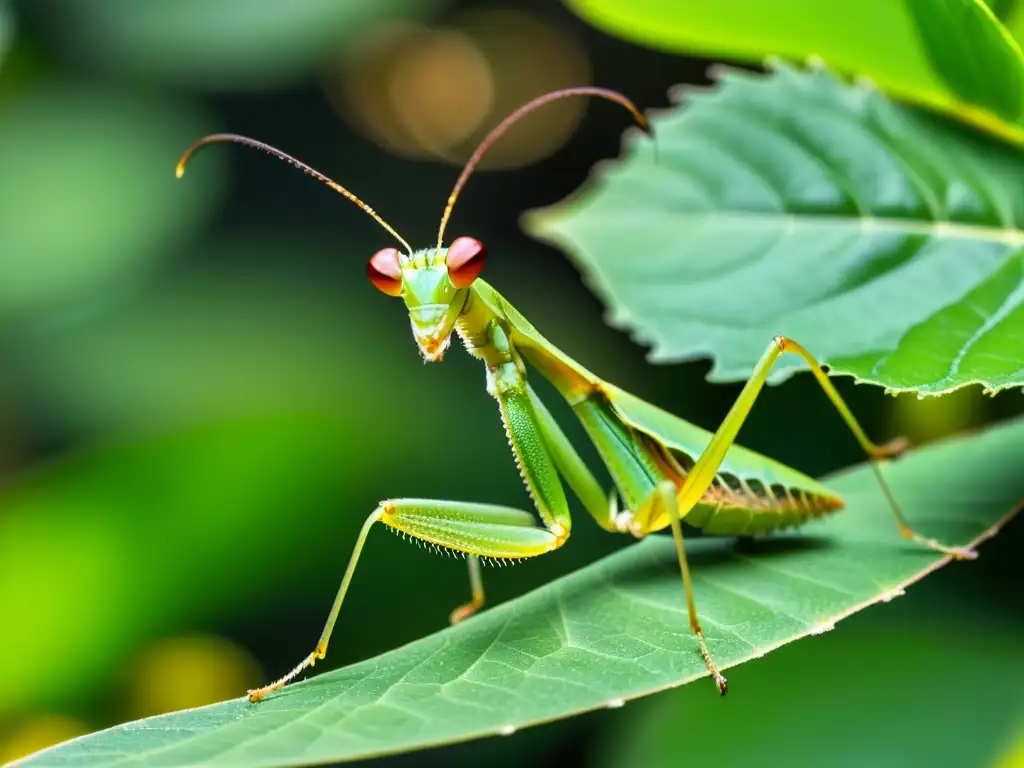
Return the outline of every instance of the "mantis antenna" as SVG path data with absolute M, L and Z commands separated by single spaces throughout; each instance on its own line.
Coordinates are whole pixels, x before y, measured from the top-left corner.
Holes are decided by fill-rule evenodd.
M 633 102 L 619 92 L 602 88 L 585 86 L 561 89 L 539 96 L 519 107 L 498 124 L 480 143 L 465 165 L 449 197 L 440 223 L 437 242 L 437 249 L 442 248 L 444 231 L 457 198 L 469 177 L 486 154 L 509 128 L 520 119 L 537 108 L 553 101 L 572 96 L 595 96 L 619 103 L 627 109 L 647 135 L 653 137 L 653 132 L 648 122 Z
M 342 195 L 369 215 L 405 247 L 406 251 L 411 255 L 412 250 L 408 243 L 378 214 L 368 205 L 347 189 L 311 167 L 291 156 L 265 143 L 239 135 L 227 133 L 219 133 L 206 136 L 198 140 L 187 149 L 176 166 L 176 178 L 182 178 L 186 164 L 197 150 L 208 144 L 220 142 L 233 142 L 257 148 L 298 168 Z

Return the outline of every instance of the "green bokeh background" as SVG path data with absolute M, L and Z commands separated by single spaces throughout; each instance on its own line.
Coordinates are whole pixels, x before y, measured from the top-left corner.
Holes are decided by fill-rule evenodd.
M 441 26 L 461 12 L 510 7 L 538 18 L 583 46 L 596 84 L 621 90 L 645 108 L 664 108 L 671 84 L 706 83 L 707 62 L 655 53 L 593 31 L 563 7 L 541 2 L 302 0 L 287 14 L 242 2 L 95 3 L 88 0 L 33 0 L 0 7 L 0 763 L 36 734 L 95 729 L 167 707 L 201 703 L 188 690 L 226 697 L 291 667 L 315 642 L 361 521 L 382 497 L 406 495 L 469 499 L 522 506 L 527 502 L 478 365 L 455 347 L 441 365 L 422 365 L 399 305 L 376 293 L 364 278 L 364 260 L 389 239 L 357 209 L 279 163 L 240 147 L 210 149 L 176 182 L 172 169 L 180 151 L 205 131 L 235 130 L 278 145 L 356 190 L 415 244 L 429 243 L 457 169 L 446 162 L 401 158 L 368 139 L 327 103 L 323 77 L 359 39 L 394 20 Z M 502 739 L 380 761 L 379 765 L 753 765 L 989 765 L 1011 744 L 1024 709 L 986 713 L 984 675 L 1020 673 L 1024 631 L 1017 553 L 1024 544 L 1024 525 L 1018 519 L 971 564 L 948 567 L 895 601 L 734 672 L 734 694 L 720 702 L 704 684 Z M 565 145 L 539 162 L 473 177 L 448 233 L 477 235 L 490 247 L 486 277 L 555 342 L 597 373 L 710 429 L 722 418 L 739 388 L 705 384 L 706 363 L 650 367 L 642 350 L 602 324 L 602 309 L 564 257 L 520 232 L 518 213 L 559 200 L 580 184 L 594 163 L 615 155 L 626 118 L 609 107 L 593 105 Z M 369 540 L 325 667 L 366 658 L 438 629 L 468 591 L 463 566 L 377 532 Z M 743 432 L 743 443 L 816 475 L 860 460 L 856 446 L 811 379 L 801 376 L 764 394 Z M 838 381 L 851 406 L 878 440 L 903 433 L 920 442 L 1022 412 L 1019 392 L 986 399 L 975 389 L 924 402 Z M 629 543 L 606 535 L 583 519 L 568 547 L 545 559 L 484 573 L 492 603 L 520 593 Z M 154 664 L 152 655 L 196 635 L 220 638 L 193 664 Z

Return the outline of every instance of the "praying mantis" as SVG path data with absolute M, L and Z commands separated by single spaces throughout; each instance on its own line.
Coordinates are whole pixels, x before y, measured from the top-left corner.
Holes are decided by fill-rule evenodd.
M 621 104 L 653 140 L 653 130 L 636 106 L 622 94 L 595 86 L 556 90 L 531 100 L 511 113 L 486 136 L 463 167 L 444 209 L 435 246 L 415 251 L 381 216 L 347 189 L 302 162 L 267 144 L 235 134 L 213 134 L 197 140 L 182 156 L 175 171 L 181 177 L 190 158 L 201 146 L 229 141 L 257 148 L 293 165 L 339 193 L 372 217 L 404 247 L 405 254 L 392 246 L 375 252 L 367 264 L 368 279 L 382 294 L 403 300 L 419 350 L 425 362 L 440 362 L 456 333 L 469 353 L 485 365 L 487 390 L 496 400 L 512 453 L 540 520 L 525 510 L 480 503 L 409 498 L 383 500 L 364 522 L 316 648 L 281 679 L 247 693 L 253 703 L 288 684 L 324 656 L 368 533 L 379 523 L 427 543 L 465 555 L 468 562 L 471 600 L 450 613 L 454 624 L 481 610 L 485 599 L 480 567 L 482 560 L 519 560 L 552 552 L 566 543 L 572 527 L 565 484 L 602 529 L 639 538 L 670 527 L 675 544 L 690 627 L 709 674 L 723 696 L 728 684 L 713 660 L 699 620 L 685 549 L 685 532 L 721 536 L 752 536 L 790 527 L 843 508 L 843 500 L 818 482 L 781 463 L 737 445 L 735 439 L 776 361 L 786 352 L 800 355 L 867 455 L 902 535 L 928 548 L 965 560 L 976 557 L 972 550 L 946 546 L 915 531 L 906 521 L 882 474 L 877 460 L 900 454 L 907 446 L 901 439 L 880 446 L 870 441 L 817 360 L 796 341 L 779 335 L 772 339 L 718 430 L 712 434 L 601 379 L 550 342 L 494 288 L 480 278 L 487 250 L 479 240 L 463 235 L 444 248 L 444 232 L 458 196 L 482 158 L 511 125 L 540 106 L 574 95 L 596 97 Z M 531 368 L 550 382 L 571 407 L 612 478 L 614 490 L 608 495 L 528 381 Z

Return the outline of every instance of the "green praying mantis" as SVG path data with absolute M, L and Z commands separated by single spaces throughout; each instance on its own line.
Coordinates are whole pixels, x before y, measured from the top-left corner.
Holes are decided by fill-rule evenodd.
M 909 526 L 882 475 L 877 459 L 899 454 L 907 445 L 900 439 L 881 446 L 870 441 L 816 359 L 796 341 L 779 335 L 771 340 L 739 396 L 714 435 L 603 380 L 556 347 L 480 275 L 485 262 L 486 247 L 473 237 L 459 237 L 443 248 L 445 228 L 461 189 L 486 153 L 513 123 L 542 105 L 571 96 L 594 96 L 621 104 L 653 140 L 652 128 L 634 104 L 621 94 L 594 86 L 557 90 L 529 101 L 500 122 L 469 157 L 446 203 L 434 248 L 415 250 L 370 207 L 345 188 L 309 166 L 262 142 L 233 134 L 213 134 L 198 140 L 184 153 L 175 171 L 180 178 L 193 152 L 210 143 L 234 142 L 258 148 L 295 166 L 346 197 L 384 227 L 406 249 L 384 248 L 370 257 L 366 271 L 373 286 L 386 295 L 404 300 L 414 338 L 425 361 L 441 361 L 454 332 L 486 369 L 486 389 L 496 399 L 512 453 L 540 519 L 524 510 L 479 503 L 409 498 L 382 500 L 363 525 L 316 648 L 281 679 L 248 693 L 252 703 L 281 688 L 323 658 L 368 533 L 377 522 L 422 541 L 466 556 L 472 599 L 451 613 L 452 624 L 480 611 L 485 600 L 480 568 L 481 559 L 514 560 L 538 556 L 558 549 L 569 539 L 572 523 L 564 482 L 602 529 L 641 538 L 670 526 L 677 553 L 690 626 L 709 673 L 723 696 L 728 683 L 716 666 L 699 621 L 684 544 L 684 532 L 729 536 L 767 534 L 843 508 L 843 500 L 820 483 L 783 464 L 734 444 L 736 437 L 775 362 L 787 351 L 801 356 L 868 456 L 903 537 L 956 558 L 974 558 L 974 551 L 947 546 L 919 534 Z M 530 367 L 547 379 L 568 402 L 610 473 L 615 488 L 609 497 L 528 381 Z

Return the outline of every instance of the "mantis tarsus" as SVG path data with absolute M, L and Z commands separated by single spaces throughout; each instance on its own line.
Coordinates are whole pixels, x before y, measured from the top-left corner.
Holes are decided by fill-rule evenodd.
M 385 247 L 370 258 L 367 269 L 371 283 L 385 295 L 403 298 L 420 352 L 426 361 L 440 361 L 455 331 L 470 354 L 485 363 L 487 390 L 497 401 L 513 455 L 543 525 L 528 511 L 486 504 L 420 499 L 383 500 L 364 523 L 316 649 L 279 680 L 248 693 L 253 702 L 282 687 L 323 657 L 367 535 L 378 522 L 426 542 L 464 554 L 468 561 L 472 600 L 451 612 L 453 624 L 474 614 L 484 603 L 480 558 L 515 559 L 534 557 L 560 548 L 570 536 L 571 520 L 563 479 L 590 515 L 607 531 L 642 537 L 670 526 L 675 542 L 691 628 L 709 672 L 723 696 L 727 682 L 714 664 L 698 618 L 684 546 L 684 526 L 710 535 L 741 536 L 768 533 L 842 508 L 843 501 L 818 482 L 782 464 L 736 445 L 734 440 L 776 360 L 786 351 L 800 355 L 871 460 L 902 535 L 925 546 L 959 558 L 974 558 L 973 551 L 945 546 L 916 532 L 906 522 L 875 460 L 900 453 L 906 445 L 900 440 L 881 446 L 871 443 L 815 358 L 794 340 L 779 336 L 772 339 L 734 405 L 713 435 L 602 380 L 545 339 L 506 299 L 480 278 L 486 248 L 475 238 L 459 237 L 444 249 L 443 234 L 457 197 L 475 167 L 509 126 L 539 106 L 568 96 L 596 96 L 622 104 L 651 138 L 651 127 L 633 103 L 619 93 L 600 88 L 580 87 L 550 92 L 523 105 L 494 128 L 467 161 L 446 203 L 435 247 L 415 251 L 377 213 L 348 190 L 298 160 L 264 143 L 233 134 L 214 134 L 198 140 L 185 152 L 176 169 L 180 178 L 191 155 L 206 143 L 235 142 L 259 148 L 315 177 L 360 207 L 401 243 L 407 253 Z M 615 491 L 609 498 L 528 381 L 528 364 L 551 382 L 573 409 L 614 481 Z

